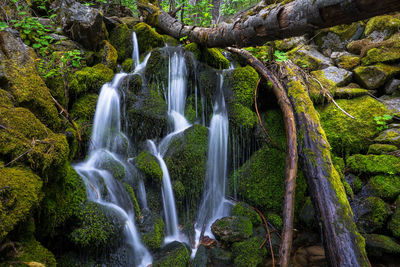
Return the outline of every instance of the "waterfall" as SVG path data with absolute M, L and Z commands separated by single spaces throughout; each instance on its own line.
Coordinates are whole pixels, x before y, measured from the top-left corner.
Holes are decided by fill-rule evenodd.
M 211 230 L 211 226 L 214 221 L 229 214 L 229 210 L 227 206 L 230 202 L 225 199 L 225 195 L 227 176 L 228 152 L 228 143 L 229 125 L 223 90 L 223 82 L 224 78 L 223 73 L 219 75 L 219 81 L 220 81 L 216 99 L 213 108 L 213 115 L 210 124 L 210 129 L 208 144 L 208 153 L 207 170 L 201 205 L 200 206 L 195 226 L 196 237 L 196 244 L 200 241 L 200 237 L 203 233 L 208 236 L 213 237 Z M 192 252 L 192 256 L 195 255 L 197 248 L 197 244 Z
M 125 223 L 124 233 L 126 242 L 132 249 L 132 261 L 135 266 L 147 266 L 152 263 L 152 257 L 141 241 L 135 225 L 134 210 L 132 202 L 129 195 L 122 184 L 108 171 L 102 168 L 111 161 L 122 165 L 127 172 L 130 169 L 128 164 L 123 158 L 123 148 L 127 141 L 127 139 L 121 131 L 120 96 L 118 92 L 118 88 L 122 80 L 128 74 L 120 73 L 114 76 L 112 83 L 103 84 L 96 108 L 91 141 L 93 141 L 89 149 L 89 156 L 87 160 L 74 166 L 75 170 L 80 174 L 86 186 L 89 200 L 114 210 Z M 106 197 L 101 194 L 105 191 L 107 192 Z
M 169 118 L 173 123 L 173 132 L 170 133 L 162 139 L 157 148 L 153 141 L 148 140 L 149 148 L 150 151 L 158 160 L 163 173 L 162 186 L 162 191 L 163 207 L 167 232 L 166 234 L 165 243 L 168 243 L 177 240 L 182 241 L 178 227 L 178 221 L 175 200 L 172 188 L 172 185 L 168 169 L 163 158 L 168 148 L 170 142 L 174 136 L 182 132 L 190 126 L 184 115 L 186 100 L 187 72 L 185 58 L 181 48 L 178 51 L 174 50 L 170 51 L 168 68 L 168 85 L 166 98 L 168 107 L 168 114 Z
M 132 40 L 133 46 L 132 57 L 132 61 L 133 59 L 135 69 L 140 64 L 139 55 L 139 49 L 137 37 L 135 32 L 133 30 L 132 33 Z

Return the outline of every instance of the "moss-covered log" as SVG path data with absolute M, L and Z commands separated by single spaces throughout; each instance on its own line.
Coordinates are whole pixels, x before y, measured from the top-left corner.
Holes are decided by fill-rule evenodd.
M 330 27 L 336 25 L 349 23 L 378 15 L 400 10 L 400 2 L 395 0 L 303 0 L 291 1 L 287 4 L 260 5 L 255 14 L 248 14 L 228 24 L 221 24 L 217 27 L 211 28 L 207 28 L 185 25 L 162 10 L 153 4 L 156 1 L 142 0 L 138 0 L 138 7 L 142 14 L 146 19 L 148 23 L 159 28 L 166 33 L 178 39 L 186 36 L 191 41 L 210 47 L 219 47 L 234 46 L 241 47 L 258 45 L 262 45 L 267 41 L 287 38 L 294 36 L 298 36 L 313 32 L 317 29 Z
M 330 153 L 330 146 L 320 122 L 319 117 L 308 94 L 306 84 L 302 78 L 301 73 L 294 64 L 287 62 L 283 62 L 281 67 L 283 74 L 283 81 L 288 91 L 288 95 L 294 109 L 299 141 L 299 157 L 306 175 L 309 191 L 314 203 L 315 209 L 322 227 L 324 239 L 324 244 L 327 256 L 331 266 L 370 266 L 365 249 L 365 243 L 364 239 L 358 232 L 353 218 L 353 214 L 346 195 L 345 190 L 338 174 L 333 165 Z

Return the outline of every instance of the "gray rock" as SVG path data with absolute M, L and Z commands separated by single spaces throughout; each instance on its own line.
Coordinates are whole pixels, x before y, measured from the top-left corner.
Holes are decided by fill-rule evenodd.
M 252 235 L 253 231 L 252 223 L 249 218 L 244 217 L 240 216 L 232 216 L 230 217 L 226 217 L 216 220 L 212 225 L 211 230 L 214 235 L 218 241 L 221 241 L 229 244 L 230 243 L 236 242 L 244 240 L 248 238 Z
M 319 71 L 311 73 L 317 78 L 322 76 L 321 75 L 333 86 L 343 86 L 347 84 L 351 81 L 352 77 L 352 72 L 350 71 L 332 66 L 328 67 Z
M 294 48 L 294 49 L 288 52 L 288 57 L 296 64 L 301 65 L 306 64 L 308 69 L 314 70 L 323 69 L 333 65 L 333 63 L 331 59 L 327 57 L 322 54 L 313 46 L 311 46 L 307 45 L 299 49 L 298 48 Z
M 390 66 L 382 64 L 377 64 L 377 65 L 362 67 L 364 66 L 357 67 L 354 71 L 356 81 L 364 87 L 368 89 L 376 89 L 382 86 L 392 77 L 400 72 L 400 68 L 394 66 Z
M 384 103 L 387 107 L 390 112 L 399 113 L 400 111 L 400 97 L 391 97 L 386 95 L 379 98 L 379 99 L 384 102 Z
M 393 95 L 397 91 L 399 91 L 400 81 L 400 80 L 396 79 L 392 79 L 386 84 L 384 90 L 385 94 L 389 95 Z
M 373 140 L 376 142 L 382 143 L 395 145 L 396 146 L 400 146 L 400 129 L 388 129 L 380 133 L 380 135 L 376 138 Z

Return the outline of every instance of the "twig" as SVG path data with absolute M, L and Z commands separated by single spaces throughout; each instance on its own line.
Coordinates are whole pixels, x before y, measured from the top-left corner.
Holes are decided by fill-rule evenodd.
M 7 127 L 1 124 L 0 123 L 0 128 L 5 129 L 7 129 Z
M 82 140 L 81 136 L 80 131 L 76 125 L 76 124 L 72 119 L 70 116 L 70 115 L 66 109 L 64 109 L 62 105 L 52 96 L 51 95 L 52 99 L 60 110 L 60 114 L 64 113 L 66 118 L 70 123 L 74 129 L 75 129 L 77 133 L 77 137 L 80 144 L 82 141 Z
M 262 219 L 264 223 L 267 233 L 266 237 L 264 241 L 259 248 L 260 249 L 263 247 L 266 242 L 267 238 L 268 240 L 272 258 L 272 263 L 273 267 L 275 266 L 275 262 L 274 253 L 272 245 L 271 237 L 270 232 L 268 225 L 268 223 L 266 219 L 262 213 L 256 208 L 250 205 L 250 207 L 256 211 Z
M 0 168 L 2 168 L 6 167 L 10 165 L 14 162 L 21 158 L 32 150 L 32 147 L 30 148 L 23 153 L 21 154 L 17 157 L 6 164 L 2 166 L 0 166 Z

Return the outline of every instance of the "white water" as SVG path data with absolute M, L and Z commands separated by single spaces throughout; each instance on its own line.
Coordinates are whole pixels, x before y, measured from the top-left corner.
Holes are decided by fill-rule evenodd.
M 141 241 L 134 222 L 135 221 L 133 205 L 128 194 L 121 183 L 117 180 L 107 171 L 100 167 L 110 159 L 121 164 L 128 170 L 127 162 L 120 159 L 118 153 L 121 149 L 125 138 L 121 131 L 121 124 L 120 103 L 118 89 L 122 79 L 128 74 L 120 73 L 115 76 L 113 82 L 104 84 L 101 90 L 96 109 L 92 135 L 92 143 L 89 150 L 89 156 L 87 160 L 74 166 L 76 170 L 84 180 L 89 200 L 96 202 L 115 211 L 125 223 L 124 233 L 127 244 L 129 244 L 132 250 L 131 256 L 135 266 L 147 266 L 152 263 L 152 257 Z M 102 194 L 103 190 L 107 192 L 106 196 L 103 198 Z
M 208 142 L 208 157 L 206 178 L 204 187 L 202 200 L 195 225 L 196 237 L 195 235 L 196 245 L 192 252 L 192 258 L 195 255 L 201 234 L 203 231 L 205 236 L 214 237 L 211 231 L 211 226 L 214 221 L 218 219 L 229 215 L 229 208 L 230 202 L 225 197 L 227 175 L 228 153 L 228 143 L 229 125 L 223 90 L 223 74 L 220 74 L 220 81 L 218 95 L 213 107 L 213 115 L 210 124 L 210 132 Z
M 134 64 L 135 69 L 140 64 L 139 55 L 139 48 L 136 34 L 133 30 L 132 35 L 132 40 L 133 46 L 132 57 Z

